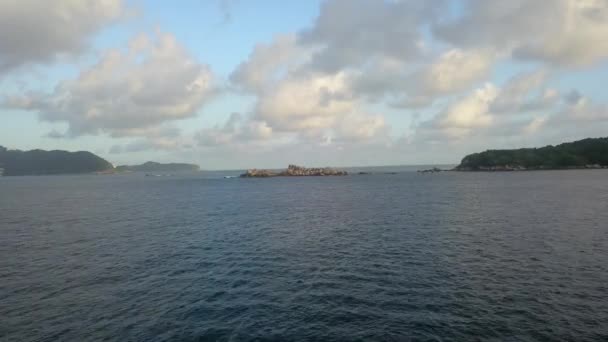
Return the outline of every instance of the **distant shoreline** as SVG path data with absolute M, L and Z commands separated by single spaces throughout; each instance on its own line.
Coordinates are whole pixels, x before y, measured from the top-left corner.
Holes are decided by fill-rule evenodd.
M 526 148 L 506 150 L 490 150 L 465 156 L 459 165 L 455 167 L 453 171 L 468 172 L 509 172 L 555 170 L 608 169 L 608 138 L 588 138 L 581 140 L 562 144 L 555 146 L 550 145 L 539 148 Z
M 513 170 L 446 170 L 443 172 L 451 172 L 474 173 L 511 173 L 528 172 L 551 171 L 570 171 L 593 170 L 603 170 L 608 169 L 608 167 L 592 168 L 586 168 L 541 168 L 535 169 Z
M 540 168 L 518 169 L 506 169 L 502 168 L 494 169 L 448 169 L 432 170 L 434 169 L 419 170 L 416 172 L 421 173 L 434 173 L 451 172 L 474 173 L 499 173 L 524 172 L 547 171 L 564 171 L 587 170 L 601 170 L 608 169 L 608 166 L 601 166 L 599 167 L 577 167 L 555 168 Z

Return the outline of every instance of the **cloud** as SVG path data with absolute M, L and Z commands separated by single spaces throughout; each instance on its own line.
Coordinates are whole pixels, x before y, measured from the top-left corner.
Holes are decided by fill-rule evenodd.
M 346 72 L 341 72 L 334 74 L 319 72 L 294 70 L 268 82 L 261 82 L 255 86 L 257 99 L 252 112 L 251 123 L 263 123 L 274 136 L 278 135 L 291 137 L 290 141 L 298 140 L 304 143 L 321 144 L 344 143 L 369 143 L 388 140 L 389 127 L 382 115 L 370 115 L 365 109 L 362 102 L 355 95 L 353 87 L 353 75 Z M 232 140 L 233 134 L 228 134 L 229 139 L 224 139 L 227 135 L 221 132 L 218 134 L 210 134 L 215 142 Z
M 567 99 L 566 104 L 555 114 L 551 118 L 550 124 L 564 124 L 569 125 L 576 124 L 580 125 L 591 124 L 602 122 L 608 122 L 608 105 L 595 103 L 589 98 L 584 96 L 577 92 L 575 94 L 579 94 L 576 101 L 572 98 Z
M 523 128 L 524 134 L 529 135 L 535 134 L 545 125 L 547 121 L 547 117 L 537 117 L 539 118 L 535 118 Z
M 270 140 L 273 136 L 273 130 L 265 122 L 243 118 L 241 114 L 233 112 L 223 126 L 218 126 L 203 129 L 196 133 L 195 138 L 198 142 L 200 146 L 207 147 L 211 147 L 235 145 L 246 143 L 264 142 Z
M 130 153 L 135 152 L 147 151 L 152 150 L 173 150 L 178 148 L 181 146 L 177 140 L 173 139 L 139 139 L 135 141 L 124 145 L 124 152 Z
M 313 56 L 310 66 L 313 70 L 327 72 L 336 72 L 345 68 L 361 66 L 373 58 L 379 56 L 407 61 L 420 56 L 424 51 L 423 36 L 421 28 L 421 24 L 429 22 L 438 13 L 442 11 L 445 1 L 436 0 L 426 1 L 379 1 L 357 0 L 330 0 L 324 2 L 321 6 L 319 15 L 311 28 L 303 31 L 299 35 L 298 40 L 301 45 L 320 48 Z
M 123 153 L 124 149 L 125 148 L 121 145 L 112 145 L 108 151 L 111 154 L 119 154 Z
M 549 139 L 555 143 L 563 141 L 574 140 L 590 137 L 595 137 L 605 136 L 608 128 L 608 106 L 604 103 L 596 102 L 575 90 L 563 97 L 563 101 L 551 108 L 551 110 L 534 118 L 523 128 L 522 132 L 524 136 L 533 136 L 545 140 Z
M 187 143 L 183 137 L 180 129 L 176 127 L 168 125 L 161 125 L 132 131 L 128 137 L 123 137 L 123 139 L 131 140 L 127 143 L 114 145 L 110 148 L 109 152 L 113 154 L 124 153 L 137 152 L 153 150 L 176 150 L 182 147 Z
M 354 113 L 347 116 L 336 125 L 334 129 L 334 134 L 332 137 L 332 142 L 341 143 L 381 143 L 390 144 L 389 131 L 389 127 L 382 115 L 371 115 L 358 113 Z
M 352 87 L 355 94 L 370 101 L 377 102 L 388 100 L 391 105 L 398 108 L 410 108 L 425 107 L 431 105 L 436 99 L 466 91 L 489 77 L 496 59 L 496 54 L 489 50 L 465 50 L 454 48 L 442 52 L 435 59 L 429 58 L 429 62 L 405 63 L 401 60 L 384 57 L 372 59 L 365 67 L 350 72 Z
M 389 126 L 382 114 L 370 115 L 366 109 L 367 103 L 388 101 L 402 107 L 427 106 L 439 97 L 465 91 L 487 78 L 497 57 L 493 49 L 475 48 L 468 49 L 450 48 L 433 55 L 438 55 L 427 63 L 429 53 L 423 32 L 425 26 L 439 16 L 446 1 L 419 2 L 415 1 L 386 2 L 333 0 L 322 3 L 319 16 L 310 28 L 293 35 L 278 36 L 269 44 L 258 44 L 247 59 L 230 75 L 233 84 L 256 95 L 256 102 L 252 111 L 254 120 L 263 122 L 276 133 L 293 133 L 305 142 L 372 141 L 388 137 Z M 219 134 L 214 140 L 221 142 L 226 135 Z
M 111 149 L 114 153 L 155 149 L 176 151 L 193 142 L 204 153 L 221 155 L 233 148 L 243 152 L 253 145 L 265 151 L 301 146 L 301 151 L 341 151 L 374 150 L 387 154 L 386 147 L 398 145 L 395 135 L 409 134 L 402 141 L 414 141 L 418 148 L 428 142 L 484 145 L 502 139 L 525 139 L 580 128 L 590 132 L 608 122 L 606 105 L 592 100 L 576 90 L 566 94 L 562 89 L 563 81 L 588 80 L 588 70 L 577 70 L 577 77 L 563 78 L 576 67 L 590 67 L 608 58 L 608 0 L 522 0 L 500 1 L 474 0 L 328 0 L 322 2 L 318 16 L 307 28 L 276 34 L 272 40 L 255 45 L 249 55 L 229 75 L 214 76 L 208 66 L 200 62 L 170 34 L 141 35 L 130 42 L 128 47 L 104 51 L 99 61 L 81 71 L 75 78 L 61 81 L 47 94 L 19 91 L 3 100 L 3 106 L 38 112 L 41 120 L 68 124 L 66 132 L 51 131 L 47 137 L 76 137 L 86 134 L 104 134 L 122 141 Z M 19 35 L 8 37 L 5 29 L 0 36 L 0 61 L 0 72 L 33 63 L 43 63 L 85 51 L 91 36 L 124 15 L 124 5 L 117 0 L 71 2 L 58 0 L 53 6 L 30 1 L 0 3 L 0 29 L 18 28 Z M 247 99 L 245 106 L 228 109 L 238 111 L 217 125 L 184 132 L 172 128 L 175 121 L 195 116 L 218 90 Z M 225 23 L 230 21 L 233 0 L 217 0 Z M 226 88 L 217 89 L 215 85 L 222 76 L 227 78 Z M 536 69 L 513 76 L 514 70 Z
M 384 100 L 387 95 L 402 95 L 407 89 L 411 82 L 407 81 L 410 71 L 405 62 L 399 59 L 378 56 L 369 60 L 364 67 L 348 69 L 349 81 L 356 96 L 362 97 L 371 102 L 380 102 Z
M 427 106 L 438 97 L 467 90 L 488 76 L 496 59 L 495 53 L 489 49 L 467 49 L 451 48 L 438 54 L 437 58 L 429 63 L 429 52 L 425 42 L 424 27 L 437 18 L 445 7 L 446 1 L 355 1 L 331 0 L 323 3 L 318 17 L 311 27 L 293 35 L 278 36 L 269 44 L 258 44 L 247 60 L 232 73 L 231 80 L 239 88 L 248 90 L 258 97 L 255 113 L 274 128 L 280 130 L 302 131 L 331 126 L 342 116 L 367 102 L 381 102 L 387 100 L 392 104 L 399 107 Z M 329 81 L 331 85 L 318 85 Z
M 117 20 L 125 14 L 126 10 L 122 0 L 85 0 L 79 1 L 65 0 L 47 1 L 25 0 L 5 0 L 0 2 L 0 75 L 6 72 L 30 63 L 40 63 L 51 62 L 61 56 L 79 54 L 87 48 L 90 38 L 97 32 L 109 24 Z
M 568 93 L 564 95 L 564 100 L 569 104 L 574 105 L 578 103 L 585 98 L 583 96 L 578 90 L 573 90 Z
M 270 44 L 259 43 L 254 49 L 247 60 L 239 65 L 231 75 L 230 80 L 237 86 L 254 93 L 258 93 L 288 73 L 290 66 L 295 67 L 306 52 L 296 44 L 296 37 L 294 34 L 278 35 Z
M 65 134 L 58 131 L 54 129 L 53 129 L 44 136 L 53 139 L 60 139 L 65 138 Z
M 480 80 L 487 78 L 494 61 L 494 55 L 491 51 L 475 50 L 450 49 L 441 55 L 436 62 L 425 68 L 418 75 L 418 81 L 415 86 L 419 88 L 419 92 L 423 95 L 427 95 L 449 94 L 466 89 Z
M 140 35 L 131 41 L 128 49 L 106 51 L 100 61 L 82 71 L 77 78 L 60 82 L 52 93 L 31 93 L 20 96 L 9 97 L 5 102 L 6 106 L 39 112 L 40 119 L 52 122 L 66 122 L 69 126 L 67 135 L 72 137 L 88 134 L 106 133 L 114 137 L 137 136 L 144 136 L 163 123 L 194 116 L 203 103 L 213 94 L 212 74 L 208 66 L 199 63 L 178 43 L 173 35 L 157 31 L 156 36 Z
M 222 16 L 222 24 L 227 24 L 231 22 L 232 21 L 233 13 L 233 8 L 237 1 L 238 0 L 219 0 L 218 3 L 218 7 L 220 12 Z
M 282 131 L 316 130 L 330 127 L 338 117 L 353 111 L 354 105 L 350 98 L 346 74 L 341 73 L 334 75 L 315 74 L 304 77 L 294 77 L 284 79 L 275 87 L 261 95 L 256 107 L 256 118 L 267 122 L 270 126 Z
M 250 115 L 244 117 L 239 114 L 232 114 L 223 126 L 204 129 L 196 136 L 202 146 L 218 146 L 252 142 L 271 141 L 284 143 L 298 141 L 308 144 L 326 144 L 346 142 L 361 143 L 376 141 L 388 135 L 388 127 L 382 115 L 371 115 L 365 112 L 354 98 L 348 73 L 329 74 L 317 72 L 298 73 L 293 72 L 268 82 L 255 83 L 255 89 L 257 100 Z
M 414 133 L 407 138 L 416 144 L 433 143 L 456 143 L 487 148 L 488 144 L 498 141 L 516 146 L 518 142 L 532 140 L 539 145 L 547 141 L 559 141 L 559 137 L 570 137 L 567 139 L 578 139 L 588 136 L 603 136 L 608 125 L 608 104 L 596 103 L 576 90 L 562 96 L 559 92 L 546 86 L 549 74 L 541 69 L 540 71 L 522 73 L 513 77 L 504 84 L 500 88 L 490 83 L 450 102 L 433 117 L 414 126 Z
M 385 79 L 393 78 L 392 82 L 388 83 L 384 92 L 393 94 L 395 98 L 391 103 L 394 107 L 403 108 L 413 108 L 426 107 L 432 104 L 436 99 L 465 91 L 488 78 L 497 58 L 496 54 L 490 50 L 478 50 L 472 49 L 466 50 L 455 48 L 444 51 L 438 58 L 427 64 L 424 64 L 411 73 L 406 75 L 395 73 L 384 75 Z
M 543 71 L 518 74 L 509 80 L 500 88 L 490 83 L 476 89 L 470 93 L 453 101 L 431 119 L 423 122 L 418 126 L 416 132 L 418 140 L 458 140 L 469 139 L 473 136 L 482 136 L 486 137 L 528 135 L 538 131 L 548 123 L 548 114 L 542 114 L 538 116 L 531 116 L 527 113 L 532 110 L 537 110 L 544 113 L 557 110 L 560 101 L 558 92 L 544 87 L 547 74 Z
M 549 1 L 517 0 L 505 1 L 467 0 L 465 4 L 465 13 L 454 20 L 434 25 L 434 32 L 436 36 L 456 46 L 492 48 L 510 53 L 517 58 L 527 60 L 536 60 L 558 66 L 573 67 L 590 65 L 608 57 L 608 42 L 604 39 L 608 34 L 608 2 L 604 0 L 555 0 Z
M 492 103 L 497 97 L 499 93 L 499 89 L 492 84 L 487 84 L 482 87 L 477 89 L 473 92 L 449 105 L 444 111 L 440 113 L 433 119 L 422 124 L 421 129 L 440 132 L 447 137 L 457 139 L 463 138 L 471 134 L 473 130 L 488 127 L 493 123 L 494 119 L 489 110 Z
M 491 110 L 496 113 L 514 113 L 523 114 L 529 111 L 538 111 L 547 109 L 557 104 L 560 99 L 559 91 L 545 86 L 549 74 L 543 70 L 523 73 L 513 77 L 501 88 L 500 96 L 493 102 Z
M 109 150 L 109 153 L 112 154 L 133 153 L 154 150 L 165 149 L 165 146 L 157 144 L 153 141 L 146 139 L 139 139 L 132 142 L 126 144 L 120 145 L 112 145 Z

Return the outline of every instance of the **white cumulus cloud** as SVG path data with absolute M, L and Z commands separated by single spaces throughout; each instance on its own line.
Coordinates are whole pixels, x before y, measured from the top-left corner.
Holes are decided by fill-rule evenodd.
M 64 122 L 69 125 L 68 136 L 107 133 L 115 137 L 130 136 L 145 136 L 149 130 L 163 123 L 194 116 L 199 108 L 213 93 L 212 74 L 208 66 L 200 63 L 170 34 L 158 32 L 155 36 L 141 35 L 132 40 L 128 49 L 115 49 L 106 51 L 99 62 L 81 71 L 77 78 L 60 82 L 53 92 L 45 94 L 30 93 L 26 95 L 9 97 L 5 105 L 39 112 L 41 120 L 53 122 Z
M 444 22 L 435 26 L 435 32 L 438 37 L 458 46 L 493 48 L 510 52 L 517 58 L 537 60 L 559 66 L 587 66 L 608 57 L 608 42 L 604 38 L 608 33 L 608 2 L 604 0 L 552 0 L 548 1 L 526 0 L 493 1 L 481 0 L 465 0 L 465 10 L 463 15 L 450 22 Z
M 124 15 L 127 11 L 122 0 L 56 0 L 50 1 L 28 0 L 1 0 L 0 5 L 0 74 L 28 63 L 40 63 L 49 62 L 61 56 L 78 54 L 86 48 L 92 35 Z

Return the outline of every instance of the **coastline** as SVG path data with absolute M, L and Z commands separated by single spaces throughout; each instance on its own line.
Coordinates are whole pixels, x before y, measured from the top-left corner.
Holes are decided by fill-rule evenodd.
M 521 172 L 544 171 L 557 171 L 580 170 L 599 170 L 608 169 L 608 166 L 596 165 L 585 165 L 587 166 L 582 166 L 554 167 L 537 167 L 529 168 L 521 167 L 499 166 L 490 167 L 468 168 L 464 168 L 458 167 L 451 170 L 445 170 L 443 171 L 466 172 Z

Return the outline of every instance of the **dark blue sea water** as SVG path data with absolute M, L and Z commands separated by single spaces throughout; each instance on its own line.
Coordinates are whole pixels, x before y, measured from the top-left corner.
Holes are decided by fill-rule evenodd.
M 102 176 L 0 177 L 0 341 L 491 341 L 608 341 L 608 174 L 605 170 L 571 171 L 504 173 L 450 173 L 423 175 L 412 172 L 313 178 L 223 179 L 220 174 L 206 173 L 164 177 L 145 177 L 141 174 Z

